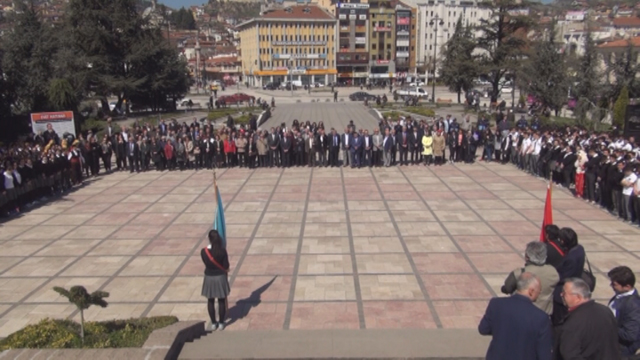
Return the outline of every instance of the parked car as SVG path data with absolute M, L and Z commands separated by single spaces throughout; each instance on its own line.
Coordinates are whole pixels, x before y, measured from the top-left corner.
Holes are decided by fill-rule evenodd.
M 364 100 L 375 101 L 377 98 L 377 96 L 367 93 L 368 92 L 358 91 L 360 92 L 356 92 L 349 95 L 349 99 L 352 101 L 366 101 Z
M 280 88 L 283 90 L 292 90 L 293 87 L 293 90 L 297 90 L 299 86 L 297 85 L 295 81 L 294 82 L 292 86 L 291 82 L 287 81 L 286 83 L 282 83 L 280 84 Z
M 404 88 L 397 90 L 395 90 L 394 93 L 395 94 L 402 97 L 409 96 L 416 96 L 420 98 L 427 97 L 428 97 L 428 92 L 422 88 L 418 87 L 406 87 L 408 88 Z
M 425 85 L 426 84 L 422 81 L 419 80 L 415 82 L 412 82 L 408 85 L 411 86 L 420 87 Z
M 279 88 L 280 88 L 281 84 L 280 82 L 270 82 L 264 85 L 263 86 L 263 90 L 275 90 Z
M 218 102 L 223 101 L 228 105 L 243 103 L 249 102 L 251 99 L 255 100 L 255 97 L 242 93 L 237 93 L 230 95 L 226 95 L 218 97 Z
M 248 102 L 251 100 L 255 100 L 255 97 L 249 95 L 244 93 L 236 93 L 232 95 L 236 100 L 238 102 Z

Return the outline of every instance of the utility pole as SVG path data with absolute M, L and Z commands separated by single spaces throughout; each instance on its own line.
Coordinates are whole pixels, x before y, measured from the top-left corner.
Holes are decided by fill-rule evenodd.
M 438 26 L 443 26 L 444 24 L 443 20 L 437 15 L 430 21 L 429 25 L 433 27 L 435 32 L 434 35 L 434 47 L 433 64 L 433 68 L 432 91 L 432 102 L 435 103 L 435 90 L 436 66 L 437 62 L 436 60 L 437 40 Z

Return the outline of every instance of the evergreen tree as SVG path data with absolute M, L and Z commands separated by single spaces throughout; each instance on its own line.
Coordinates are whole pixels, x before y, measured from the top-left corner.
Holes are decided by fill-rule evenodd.
M 620 94 L 617 99 L 614 105 L 613 124 L 619 128 L 617 129 L 623 129 L 626 115 L 627 106 L 629 105 L 629 94 L 628 90 L 625 85 L 620 92 Z
M 613 62 L 609 64 L 608 69 L 613 75 L 615 82 L 611 86 L 611 98 L 617 98 L 621 93 L 622 89 L 626 87 L 632 98 L 634 97 L 640 96 L 639 82 L 637 80 L 637 75 L 640 71 L 640 63 L 638 62 L 639 50 L 633 46 L 629 40 L 627 47 L 623 53 L 615 53 Z
M 506 74 L 515 72 L 519 67 L 521 62 L 520 58 L 523 54 L 527 42 L 526 37 L 527 30 L 532 24 L 532 19 L 527 16 L 520 15 L 512 12 L 527 6 L 526 2 L 519 2 L 515 0 L 496 0 L 482 5 L 491 8 L 491 16 L 487 19 L 481 19 L 478 29 L 481 33 L 477 40 L 477 46 L 482 52 L 480 59 L 480 69 L 492 85 L 491 102 L 496 102 L 501 89 L 503 85 L 502 81 Z
M 536 43 L 529 53 L 529 59 L 519 75 L 526 90 L 531 94 L 535 96 L 536 100 L 540 102 L 544 108 L 548 108 L 555 111 L 559 111 L 566 102 L 569 86 L 569 81 L 567 77 L 567 68 L 564 54 L 559 52 L 559 48 L 555 42 L 555 23 L 551 23 L 548 29 L 548 39 Z
M 109 114 L 109 107 L 105 97 L 112 95 L 117 96 L 118 101 L 116 108 L 120 108 L 123 101 L 131 92 L 140 91 L 145 79 L 138 77 L 132 71 L 130 55 L 132 47 L 136 45 L 144 28 L 147 24 L 137 12 L 134 0 L 112 0 L 107 2 L 100 0 L 70 0 L 65 17 L 65 23 L 67 27 L 67 35 L 78 55 L 82 57 L 88 65 L 81 70 L 81 76 L 86 79 L 87 88 L 85 92 L 95 94 L 101 98 L 104 112 Z
M 10 20 L 14 28 L 2 39 L 3 57 L 2 65 L 4 85 L 6 86 L 5 100 L 12 104 L 14 113 L 25 114 L 32 112 L 48 110 L 48 99 L 47 92 L 52 71 L 51 59 L 57 50 L 57 39 L 54 35 L 54 31 L 41 22 L 36 11 L 33 6 L 18 1 L 16 5 L 16 11 Z
M 458 103 L 461 103 L 461 93 L 470 90 L 473 86 L 473 81 L 478 74 L 478 67 L 472 54 L 476 46 L 470 29 L 462 24 L 462 16 L 460 16 L 456 25 L 455 31 L 453 35 L 446 44 L 446 47 L 440 69 L 440 78 L 450 89 L 458 94 Z
M 599 94 L 600 88 L 601 77 L 598 70 L 598 61 L 595 44 L 593 40 L 591 31 L 588 29 L 585 38 L 585 50 L 584 54 L 580 59 L 576 81 L 576 96 L 580 99 L 586 100 L 594 104 L 597 102 L 597 98 Z

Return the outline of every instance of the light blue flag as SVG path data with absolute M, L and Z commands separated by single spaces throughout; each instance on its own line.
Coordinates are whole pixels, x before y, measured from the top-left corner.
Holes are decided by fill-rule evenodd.
M 217 230 L 222 239 L 223 245 L 226 249 L 226 226 L 224 214 L 224 205 L 223 207 L 221 196 L 218 190 L 217 185 L 216 187 L 217 207 L 213 225 L 213 230 Z

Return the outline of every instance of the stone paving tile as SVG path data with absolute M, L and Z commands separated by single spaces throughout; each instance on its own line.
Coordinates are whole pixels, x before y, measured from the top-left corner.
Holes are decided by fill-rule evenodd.
M 305 237 L 303 239 L 301 253 L 304 254 L 320 254 L 349 253 L 350 251 L 348 238 L 344 237 Z
M 297 280 L 294 296 L 294 301 L 314 301 L 341 300 L 356 300 L 356 296 L 353 276 L 349 275 L 333 275 L 331 276 L 299 276 Z
M 509 166 L 483 163 L 432 168 L 408 167 L 358 171 L 349 169 L 261 169 L 253 171 L 233 169 L 219 171 L 218 182 L 226 211 L 229 258 L 231 263 L 228 330 L 356 328 L 476 328 L 491 296 L 497 295 L 507 274 L 524 263 L 522 254 L 528 242 L 538 240 L 546 192 L 546 184 Z M 177 173 L 117 173 L 102 177 L 78 191 L 0 224 L 0 336 L 47 316 L 67 317 L 75 312 L 51 287 L 83 285 L 90 291 L 101 289 L 111 293 L 109 308 L 91 308 L 86 314 L 89 320 L 135 317 L 143 315 L 176 315 L 182 320 L 208 320 L 205 298 L 201 297 L 203 266 L 199 250 L 208 244 L 207 236 L 216 210 L 215 190 L 211 184 L 211 172 L 185 172 Z M 589 256 L 599 284 L 592 297 L 605 303 L 612 294 L 605 273 L 616 265 L 635 265 L 640 257 L 639 229 L 624 223 L 561 190 L 554 192 L 554 219 L 558 225 L 574 227 Z
M 296 302 L 293 306 L 291 317 L 290 329 L 308 330 L 319 329 L 359 329 L 359 324 L 357 306 L 357 302 L 323 303 L 306 303 Z
M 63 276 L 83 276 L 87 275 L 94 276 L 112 276 L 124 266 L 131 258 L 130 256 L 101 256 L 99 257 L 87 257 L 81 258 L 74 264 L 61 274 Z
M 432 316 L 427 302 L 405 301 L 367 301 L 363 303 L 364 315 L 367 329 L 417 329 L 436 328 L 437 326 Z
M 359 277 L 362 296 L 362 300 L 410 300 L 425 299 L 419 285 L 415 275 L 360 275 Z

